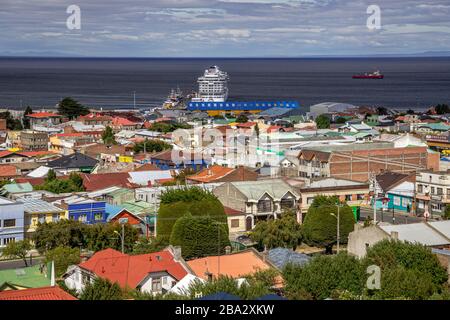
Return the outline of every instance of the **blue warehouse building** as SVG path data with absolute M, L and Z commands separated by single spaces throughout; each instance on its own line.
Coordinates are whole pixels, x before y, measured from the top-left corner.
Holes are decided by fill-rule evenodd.
M 257 114 L 261 112 L 272 108 L 276 108 L 295 109 L 299 108 L 299 103 L 295 101 L 256 101 L 252 102 L 230 101 L 224 102 L 190 102 L 188 106 L 188 111 L 200 111 L 207 112 L 210 116 L 214 116 L 219 115 L 226 113 L 238 114 L 243 113 L 250 113 Z
M 71 196 L 71 197 L 60 200 L 59 206 L 67 211 L 67 215 L 69 219 L 78 221 L 87 224 L 107 223 L 106 202 L 104 201 L 97 201 L 76 196 Z

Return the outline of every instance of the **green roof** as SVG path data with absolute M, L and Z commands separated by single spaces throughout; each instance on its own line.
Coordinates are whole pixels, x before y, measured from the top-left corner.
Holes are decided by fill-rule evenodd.
M 123 203 L 121 206 L 130 212 L 136 215 L 147 214 L 156 212 L 155 211 L 155 209 L 153 205 L 144 201 L 130 201 Z
M 18 183 L 8 184 L 4 186 L 3 187 L 2 189 L 8 193 L 18 193 L 31 192 L 33 191 L 33 187 L 30 183 L 26 182 L 28 183 Z
M 114 197 L 124 194 L 133 192 L 132 190 L 124 188 L 119 189 L 108 193 L 106 194 L 109 195 L 113 197 Z
M 36 288 L 50 286 L 51 280 L 45 273 L 41 273 L 39 269 L 41 267 L 38 265 L 34 265 L 36 266 L 26 268 L 12 269 L 4 270 L 0 270 L 0 288 L 4 286 L 6 283 L 14 286 L 15 285 L 22 287 L 31 288 Z
M 445 131 L 450 130 L 450 126 L 448 126 L 443 123 L 428 123 L 430 124 L 420 125 L 420 127 L 427 127 L 431 129 L 431 130 L 438 131 Z
M 215 119 L 213 122 L 216 124 L 223 124 L 223 125 L 235 122 L 237 120 L 234 118 L 228 118 L 228 120 L 224 119 Z

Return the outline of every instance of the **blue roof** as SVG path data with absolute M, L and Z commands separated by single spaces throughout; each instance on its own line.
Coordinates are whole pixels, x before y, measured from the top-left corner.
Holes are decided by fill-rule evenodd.
M 110 221 L 111 219 L 125 209 L 121 206 L 113 205 L 106 203 L 106 207 L 105 209 L 107 216 L 108 216 L 107 221 Z
M 268 251 L 268 260 L 278 268 L 283 269 L 286 265 L 290 263 L 298 265 L 303 265 L 309 262 L 311 258 L 307 255 L 295 252 L 292 250 L 284 248 L 275 248 L 277 249 L 272 249 Z
M 299 108 L 299 103 L 295 101 L 260 101 L 250 102 L 230 101 L 225 102 L 190 102 L 188 108 L 189 111 L 199 111 L 222 110 L 265 110 L 273 108 L 294 109 Z

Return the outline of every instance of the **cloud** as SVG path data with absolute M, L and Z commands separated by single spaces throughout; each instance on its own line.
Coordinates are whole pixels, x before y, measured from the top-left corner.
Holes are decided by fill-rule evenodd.
M 447 0 L 435 0 L 431 3 L 421 0 L 377 0 L 382 16 L 382 30 L 371 31 L 366 27 L 368 0 L 151 0 L 109 0 L 107 4 L 89 0 L 76 0 L 81 9 L 82 30 L 70 30 L 66 28 L 67 4 L 58 0 L 2 0 L 0 12 L 0 47 L 3 52 L 59 52 L 64 51 L 91 56 L 143 56 L 150 54 L 156 56 L 237 56 L 257 51 L 261 56 L 284 55 L 300 52 L 304 55 L 321 54 L 332 52 L 349 55 L 379 53 L 404 53 L 428 51 L 432 48 L 437 51 L 450 51 L 450 5 Z

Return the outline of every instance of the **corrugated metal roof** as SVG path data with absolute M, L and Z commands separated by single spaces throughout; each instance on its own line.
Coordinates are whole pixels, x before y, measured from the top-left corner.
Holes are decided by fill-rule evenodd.
M 265 193 L 269 194 L 272 198 L 277 199 L 281 199 L 288 191 L 297 197 L 299 196 L 290 185 L 279 179 L 274 180 L 249 181 L 235 182 L 230 183 L 239 189 L 242 193 L 246 195 L 248 199 L 257 200 L 261 198 Z
M 19 201 L 23 203 L 24 203 L 24 211 L 30 213 L 44 213 L 57 212 L 61 213 L 65 211 L 45 201 L 38 199 L 30 199 L 20 198 Z
M 431 227 L 435 229 L 442 234 L 447 238 L 450 239 L 450 220 L 446 220 L 448 221 L 442 221 L 428 222 L 428 223 Z
M 414 243 L 419 243 L 427 246 L 431 246 L 446 245 L 450 244 L 450 240 L 444 237 L 434 230 L 429 226 L 425 223 L 413 223 L 415 224 L 391 225 L 387 225 L 379 226 L 380 228 L 389 234 L 394 231 L 394 232 L 398 232 L 399 240 Z

